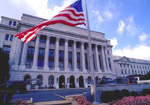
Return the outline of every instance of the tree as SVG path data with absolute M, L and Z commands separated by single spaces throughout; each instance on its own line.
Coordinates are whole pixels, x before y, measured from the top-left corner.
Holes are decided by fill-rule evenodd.
M 3 105 L 3 101 L 6 89 L 6 82 L 8 81 L 9 77 L 9 71 L 10 67 L 8 62 L 9 60 L 9 54 L 3 52 L 3 49 L 0 48 L 0 105 Z

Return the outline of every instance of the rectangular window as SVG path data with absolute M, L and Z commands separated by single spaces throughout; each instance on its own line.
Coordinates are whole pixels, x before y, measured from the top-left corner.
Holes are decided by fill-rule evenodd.
M 94 70 L 96 70 L 95 62 L 95 58 L 93 53 L 93 62 Z
M 40 37 L 40 42 L 42 43 L 46 43 L 46 36 L 41 35 L 43 36 Z
M 9 40 L 9 35 L 7 34 L 6 33 L 5 40 Z
M 77 53 L 77 68 L 80 69 L 80 53 Z
M 59 44 L 60 46 L 64 46 L 64 40 L 62 39 L 60 39 Z
M 72 68 L 72 52 L 69 52 L 68 55 L 68 64 L 69 62 L 68 66 L 71 70 Z
M 53 45 L 55 44 L 55 40 L 57 40 L 53 37 L 51 37 L 50 40 L 50 44 L 54 44 Z
M 3 53 L 4 52 L 9 54 L 11 49 L 11 46 L 4 45 L 3 49 Z
M 44 67 L 44 59 L 45 49 L 41 48 L 39 48 L 38 59 L 38 67 Z
M 99 54 L 99 60 L 100 70 L 102 70 L 102 66 L 101 57 Z
M 80 48 L 81 44 L 77 42 L 76 47 L 76 48 Z
M 64 51 L 59 51 L 59 68 L 64 68 Z
M 85 67 L 88 71 L 88 64 L 87 53 L 85 53 Z
M 49 63 L 48 64 L 49 68 L 54 68 L 54 50 L 50 49 L 49 52 Z
M 33 63 L 34 50 L 34 47 L 30 47 L 29 45 L 27 55 L 26 67 L 32 67 Z
M 14 40 L 13 39 L 13 35 L 10 36 L 10 41 Z
M 111 66 L 111 62 L 109 57 L 108 59 L 109 65 L 109 69 L 112 70 Z

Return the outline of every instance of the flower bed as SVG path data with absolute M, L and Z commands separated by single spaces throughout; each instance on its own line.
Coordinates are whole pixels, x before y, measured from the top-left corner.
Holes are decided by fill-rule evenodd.
M 114 105 L 150 105 L 150 95 L 146 95 L 148 96 L 142 96 L 132 97 L 134 96 L 125 97 L 120 100 L 110 102 L 107 104 Z
M 91 103 L 87 101 L 86 100 L 84 97 L 80 96 L 73 96 L 73 97 L 77 102 L 79 105 L 91 105 Z

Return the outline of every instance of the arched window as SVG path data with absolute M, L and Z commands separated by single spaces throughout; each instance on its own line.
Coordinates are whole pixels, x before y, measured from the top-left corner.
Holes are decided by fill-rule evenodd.
M 38 75 L 37 78 L 38 79 L 39 79 L 37 82 L 37 84 L 41 86 L 43 83 L 43 76 L 42 75 Z
M 48 83 L 49 85 L 54 84 L 54 76 L 50 75 L 49 78 L 49 82 Z
M 98 82 L 98 77 L 95 78 L 96 84 L 98 84 L 99 80 Z
M 13 24 L 13 26 L 16 26 L 16 21 L 14 21 Z
M 30 75 L 26 75 L 24 78 L 24 80 L 28 85 L 30 83 L 29 79 L 31 79 Z
M 9 25 L 12 25 L 12 21 L 9 21 Z
M 88 80 L 88 84 L 92 83 L 91 82 L 91 77 L 89 75 Z

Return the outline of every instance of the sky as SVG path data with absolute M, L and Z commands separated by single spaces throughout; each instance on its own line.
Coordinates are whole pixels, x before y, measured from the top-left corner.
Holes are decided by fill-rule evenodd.
M 91 30 L 100 32 L 105 33 L 105 38 L 110 40 L 113 47 L 112 52 L 113 50 L 113 55 L 123 56 L 140 59 L 150 60 L 150 11 L 150 0 L 86 0 L 87 2 L 88 13 L 90 28 Z M 12 18 L 20 20 L 23 13 L 47 19 L 50 19 L 57 14 L 66 7 L 76 1 L 77 0 L 0 0 L 0 17 L 3 16 Z M 84 10 L 85 12 L 85 5 L 84 0 L 82 0 L 83 11 Z M 79 27 L 83 28 L 87 28 L 84 26 L 79 26 Z M 1 17 L 0 20 L 1 22 Z

